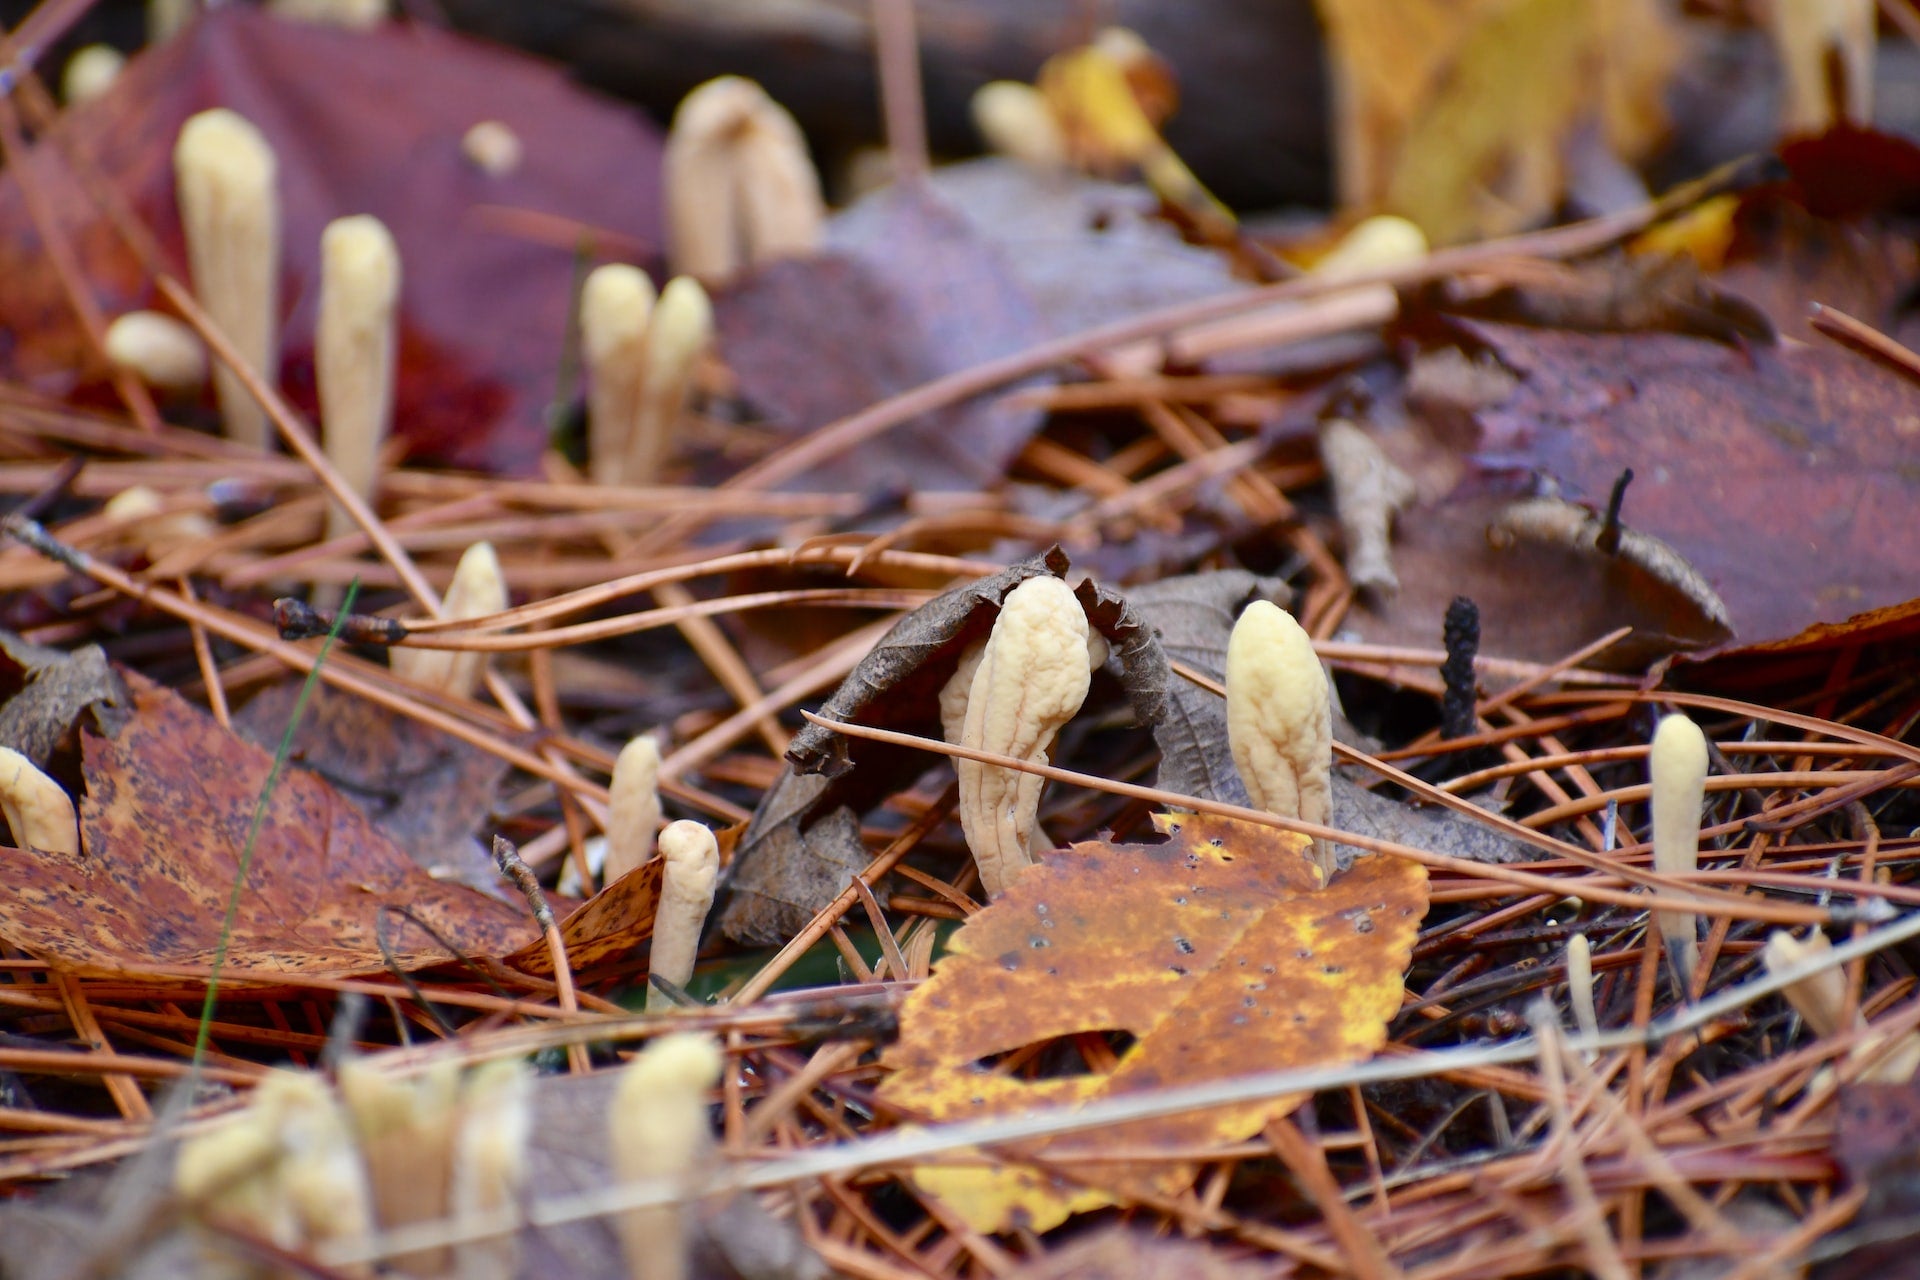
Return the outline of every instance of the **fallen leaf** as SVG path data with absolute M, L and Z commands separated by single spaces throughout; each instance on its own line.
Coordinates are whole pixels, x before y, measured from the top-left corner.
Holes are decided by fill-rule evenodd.
M 29 642 L 9 632 L 0 631 L 0 683 L 15 690 L 0 708 L 0 745 L 19 751 L 42 769 L 88 711 L 111 720 L 128 704 L 128 692 L 98 645 L 85 645 L 70 653 Z
M 1650 0 L 1318 0 L 1336 91 L 1335 131 L 1342 202 L 1351 208 L 1399 213 L 1418 223 L 1436 245 L 1521 229 L 1549 215 L 1567 187 L 1565 151 L 1577 130 L 1597 124 L 1611 153 L 1630 161 L 1659 141 L 1665 123 L 1661 91 L 1676 60 L 1673 32 L 1660 4 Z
M 1843 1231 L 1860 1243 L 1822 1269 L 1821 1275 L 1836 1280 L 1869 1280 L 1907 1273 L 1913 1254 L 1916 1212 L 1920 1210 L 1920 1164 L 1914 1157 L 1920 1137 L 1920 1080 L 1900 1084 L 1850 1083 L 1841 1088 L 1836 1108 L 1837 1129 L 1831 1152 L 1852 1186 L 1867 1188 L 1867 1198 Z
M 1181 576 L 1129 590 L 1129 600 L 1159 635 L 1168 657 L 1218 681 L 1224 681 L 1226 646 L 1239 611 L 1259 597 L 1284 604 L 1290 594 L 1284 583 L 1236 569 Z M 1162 757 L 1156 785 L 1186 795 L 1245 806 L 1250 800 L 1235 766 L 1228 741 L 1224 698 L 1176 674 L 1167 685 L 1167 712 L 1153 729 Z M 1484 825 L 1449 810 L 1422 808 L 1370 791 L 1337 770 L 1332 777 L 1332 824 L 1343 831 L 1476 861 L 1503 863 L 1526 860 L 1533 856 L 1525 847 Z M 1354 851 L 1346 847 L 1340 855 L 1349 859 Z
M 503 886 L 491 855 L 476 837 L 486 823 L 496 794 L 510 767 L 501 758 L 368 700 L 317 686 L 295 732 L 290 762 L 319 776 L 373 819 L 394 843 L 438 879 L 456 881 L 511 902 L 518 901 Z M 303 683 L 292 680 L 261 691 L 233 717 L 236 733 L 268 752 L 277 752 Z
M 858 239 L 812 257 L 767 263 L 714 298 L 718 347 L 737 380 L 740 392 L 785 437 L 803 434 L 941 376 L 1026 348 L 1043 336 L 1034 306 L 998 253 L 928 191 L 896 188 L 883 194 Z M 789 482 L 789 486 L 883 493 L 992 487 L 1042 422 L 1042 412 L 995 395 L 922 416 Z
M 937 167 L 927 178 L 935 193 L 983 240 L 1001 255 L 1035 305 L 1047 333 L 1058 337 L 1176 303 L 1248 289 L 1222 254 L 1187 244 L 1166 221 L 1155 216 L 1159 201 L 1143 187 L 1106 182 L 1067 173 L 1046 172 L 1016 161 L 992 157 Z M 876 233 L 865 228 L 880 216 L 882 205 L 870 198 L 854 204 L 830 222 L 830 242 L 870 240 Z
M 949 953 L 903 1006 L 900 1039 L 883 1057 L 892 1074 L 880 1085 L 880 1099 L 919 1121 L 979 1119 L 1206 1082 L 1264 1070 L 1363 1060 L 1385 1042 L 1386 1023 L 1401 1005 L 1403 973 L 1428 902 L 1426 874 L 1419 865 L 1386 857 L 1363 858 L 1323 887 L 1305 838 L 1222 817 L 1156 814 L 1164 844 L 1116 846 L 1091 841 L 1050 853 L 952 936 Z M 1075 1166 L 1088 1182 L 1077 1186 L 1028 1162 L 919 1167 L 911 1176 L 976 1230 L 1049 1229 L 1073 1213 L 1125 1201 L 1131 1190 L 1176 1195 L 1192 1184 L 1196 1166 L 1176 1161 Z M 1114 1126 L 1031 1145 L 1034 1159 L 1234 1142 L 1304 1101 L 1294 1096 Z M 994 1070 L 995 1057 L 1063 1037 L 1118 1031 L 1136 1037 L 1111 1071 L 1031 1079 Z
M 569 967 L 579 973 L 628 958 L 634 950 L 652 936 L 666 862 L 656 857 L 615 880 L 564 917 L 558 924 Z M 531 974 L 550 977 L 555 969 L 545 938 L 538 938 L 503 958 L 504 963 Z
M 1450 597 L 1467 594 L 1481 606 L 1483 651 L 1535 661 L 1551 661 L 1626 623 L 1637 635 L 1602 660 L 1632 669 L 1673 650 L 1725 643 L 1689 602 L 1666 594 L 1617 559 L 1524 541 L 1505 551 L 1489 546 L 1485 531 L 1509 498 L 1528 496 L 1536 475 L 1557 485 L 1563 497 L 1601 511 L 1623 470 L 1634 470 L 1621 522 L 1666 544 L 1700 575 L 1726 605 L 1735 643 L 1743 647 L 1813 641 L 1823 627 L 1920 598 L 1920 542 L 1891 535 L 1907 525 L 1919 483 L 1909 464 L 1920 429 L 1920 386 L 1875 362 L 1834 346 L 1745 349 L 1662 333 L 1587 334 L 1459 320 L 1449 330 L 1471 348 L 1490 353 L 1515 379 L 1504 398 L 1443 424 L 1418 420 L 1409 431 L 1383 433 L 1382 444 L 1415 477 L 1453 476 L 1402 519 L 1394 554 L 1406 587 L 1392 602 L 1362 602 L 1351 622 L 1369 642 L 1433 645 Z
M 204 969 L 211 965 L 254 811 L 273 761 L 266 752 L 233 736 L 169 690 L 132 681 L 132 716 L 115 737 L 82 734 L 87 793 L 80 807 L 84 856 L 76 861 L 0 848 L 0 864 L 10 891 L 0 899 L 0 939 L 53 964 L 83 975 L 137 974 L 157 966 Z M 496 956 L 515 950 L 533 930 L 526 912 L 465 887 L 435 880 L 409 859 L 357 808 L 312 774 L 290 769 L 278 781 L 262 823 L 231 939 L 228 962 L 237 969 L 340 975 L 381 971 L 387 967 L 376 939 L 376 918 L 387 908 L 404 908 L 465 954 Z M 396 962 L 407 968 L 426 967 L 453 959 L 438 943 L 396 915 L 387 928 Z
M 658 134 L 636 113 L 583 92 L 553 67 L 428 25 L 391 23 L 366 32 L 288 22 L 247 6 L 207 12 L 180 36 L 135 55 L 106 95 L 62 114 L 53 132 L 122 192 L 176 263 L 183 262 L 170 159 L 174 135 L 189 114 L 218 104 L 233 108 L 262 129 L 277 151 L 283 211 L 283 386 L 302 409 L 314 409 L 313 347 L 321 228 L 334 217 L 370 212 L 388 225 L 403 262 L 400 352 L 394 424 L 413 454 L 468 468 L 531 472 L 547 440 L 542 414 L 554 394 L 569 315 L 578 242 L 563 229 L 560 242 L 540 242 L 504 225 L 502 209 L 614 236 L 601 250 L 653 255 L 660 241 Z M 12 174 L 0 183 L 0 271 L 8 281 L 0 318 L 15 337 L 5 354 L 5 371 L 57 396 L 103 381 L 104 371 L 79 332 Z M 154 304 L 149 281 L 44 142 L 28 158 L 35 182 L 80 251 L 96 298 L 109 316 Z M 461 154 L 466 129 L 485 120 L 502 120 L 521 139 L 523 160 L 509 175 L 485 175 Z

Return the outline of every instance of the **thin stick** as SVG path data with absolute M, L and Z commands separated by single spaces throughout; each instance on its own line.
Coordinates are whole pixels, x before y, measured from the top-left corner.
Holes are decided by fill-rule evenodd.
M 872 0 L 878 74 L 887 142 L 895 182 L 903 185 L 923 183 L 929 170 L 928 149 L 917 40 L 912 0 Z

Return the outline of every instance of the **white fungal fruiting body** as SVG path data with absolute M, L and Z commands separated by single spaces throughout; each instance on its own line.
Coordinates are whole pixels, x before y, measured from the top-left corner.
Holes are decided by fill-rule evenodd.
M 204 387 L 209 369 L 207 352 L 198 335 L 188 326 L 173 317 L 155 311 L 133 311 L 114 318 L 104 334 L 103 347 L 109 361 L 130 372 L 154 389 L 168 395 L 192 395 Z
M 1587 1037 L 1597 1037 L 1599 1030 L 1594 994 L 1590 943 L 1584 933 L 1576 933 L 1567 941 L 1566 960 L 1570 1003 L 1580 1032 Z
M 75 811 L 71 800 L 61 785 L 38 768 L 28 757 L 13 749 L 0 746 L 0 810 L 17 846 L 77 858 L 81 850 Z
M 1030 85 L 1015 81 L 993 81 L 976 90 L 970 101 L 970 113 L 976 129 L 991 151 L 1039 168 L 1051 170 L 1064 168 L 1068 159 L 1066 142 L 1058 122 L 1044 95 Z
M 450 1208 L 455 1219 L 481 1215 L 519 1217 L 519 1199 L 527 1177 L 526 1154 L 532 1126 L 531 1102 L 532 1076 L 519 1060 L 496 1060 L 469 1072 L 461 1093 L 459 1126 L 454 1142 Z M 459 1244 L 455 1249 L 455 1275 L 461 1280 L 510 1280 L 518 1271 L 520 1253 L 516 1234 Z
M 339 1085 L 367 1166 L 378 1222 L 385 1229 L 446 1217 L 450 1205 L 453 1145 L 458 1120 L 459 1068 L 451 1061 L 441 1061 L 419 1076 L 403 1080 L 362 1062 L 348 1060 L 339 1071 Z M 445 1248 L 434 1248 L 391 1259 L 392 1265 L 411 1274 L 438 1275 L 445 1271 L 450 1256 Z
M 397 247 L 386 226 L 371 215 L 355 215 L 331 221 L 321 236 L 321 277 L 316 345 L 316 375 L 324 444 L 328 458 L 359 498 L 372 499 L 380 448 L 388 433 L 393 406 L 400 263 Z M 335 506 L 328 511 L 328 537 L 339 537 L 353 527 L 345 509 Z
M 1072 589 L 1056 577 L 1040 576 L 1021 583 L 1007 594 L 969 689 L 961 745 L 1044 764 L 1058 732 L 1082 706 L 1090 686 L 1088 624 Z M 955 759 L 959 785 L 958 813 L 985 892 L 995 897 L 1034 861 L 1037 810 L 1044 778 L 966 759 Z
M 1845 1026 L 1846 977 L 1839 966 L 1830 965 L 1789 984 L 1782 993 L 1816 1036 L 1824 1038 L 1852 1028 Z M 1862 1083 L 1905 1084 L 1920 1070 L 1920 1034 L 1908 1033 L 1889 1044 L 1885 1033 L 1875 1031 L 1862 1039 L 1848 1057 L 1856 1059 L 1874 1059 L 1858 1076 Z M 1778 974 L 1829 954 L 1832 946 L 1824 933 L 1814 928 L 1803 942 L 1780 930 L 1770 933 L 1763 951 L 1763 961 L 1770 974 Z M 1856 1009 L 1852 1027 L 1865 1026 L 1865 1018 Z
M 661 813 L 658 791 L 658 776 L 661 760 L 657 738 L 643 734 L 628 742 L 617 756 L 611 778 L 603 884 L 610 884 L 644 864 L 651 856 Z
M 443 615 L 450 619 L 474 619 L 502 611 L 507 605 L 507 589 L 498 559 L 490 543 L 482 542 L 471 545 L 462 555 L 443 603 Z M 471 697 L 484 675 L 488 655 L 484 651 L 413 649 L 401 647 L 393 650 L 389 659 L 394 672 L 404 678 L 458 697 Z
M 1307 634 L 1289 614 L 1269 601 L 1256 600 L 1243 611 L 1230 636 L 1226 664 L 1227 718 L 1230 750 L 1253 807 L 1323 825 L 1331 816 L 1331 705 L 1327 678 Z M 1323 871 L 1330 872 L 1330 852 L 1317 841 L 1313 852 Z
M 713 900 L 719 869 L 718 843 L 712 832 L 700 822 L 681 820 L 669 824 L 661 833 L 659 843 L 665 866 L 650 954 L 650 976 L 657 975 L 682 988 L 692 976 L 702 930 Z M 646 1007 L 649 1013 L 672 1008 L 674 1003 L 665 993 L 649 985 Z
M 215 524 L 203 511 L 177 509 L 169 511 L 158 493 L 143 485 L 133 485 L 115 495 L 102 507 L 101 514 L 120 525 L 112 538 L 115 543 L 134 547 L 152 561 L 179 546 L 211 536 L 215 531 Z
M 1682 714 L 1665 716 L 1656 729 L 1649 755 L 1654 862 L 1657 872 L 1670 875 L 1689 874 L 1697 869 L 1700 822 L 1708 764 L 1707 743 L 1699 728 Z M 1693 912 L 1665 911 L 1656 913 L 1658 927 L 1682 974 L 1690 979 L 1699 956 Z
M 99 96 L 108 90 L 124 68 L 126 58 L 115 48 L 102 44 L 90 44 L 76 51 L 65 66 L 61 80 L 61 97 L 66 104 L 75 105 Z
M 629 445 L 639 417 L 647 330 L 657 299 L 652 281 L 642 270 L 626 264 L 606 264 L 589 273 L 582 287 L 579 315 L 583 356 L 588 374 L 589 475 L 598 484 L 624 483 Z
M 463 136 L 461 146 L 463 154 L 470 163 L 490 177 L 502 177 L 516 171 L 523 157 L 523 147 L 518 135 L 504 121 L 488 120 L 473 125 Z
M 819 244 L 826 212 L 818 181 L 797 123 L 757 83 L 739 76 L 723 76 L 696 87 L 678 106 L 670 129 L 664 158 L 669 258 L 675 272 L 721 281 L 748 265 L 774 258 L 810 254 Z
M 323 1077 L 302 1071 L 275 1071 L 260 1081 L 244 1110 L 214 1128 L 183 1141 L 174 1171 L 174 1191 L 203 1219 L 235 1225 L 294 1252 L 366 1239 L 373 1227 L 372 1191 L 345 1113 Z M 342 1274 L 362 1278 L 370 1273 L 364 1267 L 343 1269 Z
M 173 152 L 177 191 L 194 287 L 199 301 L 248 365 L 270 384 L 278 378 L 277 305 L 281 226 L 275 154 L 263 135 L 245 118 L 223 107 L 193 115 L 182 128 Z M 233 439 L 264 448 L 269 439 L 266 415 L 235 374 L 223 364 L 215 370 L 215 386 L 227 432 Z
M 688 401 L 698 363 L 713 342 L 713 315 L 709 296 L 696 279 L 682 275 L 669 281 L 661 293 L 646 330 L 638 401 L 626 448 L 623 477 L 628 484 L 656 484 L 671 451 L 678 423 Z
M 653 1042 L 624 1070 L 616 1088 L 609 1120 L 614 1175 L 623 1183 L 665 1177 L 693 1180 L 711 1158 L 713 1145 L 707 1114 L 707 1095 L 719 1079 L 725 1059 L 711 1036 L 678 1032 Z M 616 1221 L 624 1255 L 633 1280 L 682 1280 L 688 1271 L 684 1207 L 677 1202 L 626 1210 Z

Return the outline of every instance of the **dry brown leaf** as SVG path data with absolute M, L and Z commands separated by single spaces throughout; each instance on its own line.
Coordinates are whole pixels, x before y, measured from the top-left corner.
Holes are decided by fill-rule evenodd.
M 1363 858 L 1324 887 L 1302 837 L 1222 817 L 1157 814 L 1164 844 L 1118 846 L 1091 841 L 1051 853 L 957 932 L 930 980 L 909 995 L 880 1097 L 916 1118 L 943 1121 L 1003 1115 L 1288 1067 L 1356 1061 L 1374 1053 L 1401 1001 L 1403 973 L 1427 905 L 1427 874 L 1418 864 L 1385 857 Z M 977 1230 L 1048 1229 L 1073 1213 L 1125 1201 L 1131 1192 L 1179 1193 L 1192 1183 L 1194 1165 L 1172 1161 L 1076 1167 L 1094 1181 L 1081 1186 L 1025 1162 L 919 1167 L 912 1176 Z M 1296 1095 L 1061 1137 L 1031 1150 L 1036 1158 L 1238 1141 L 1300 1104 Z M 1137 1037 L 1111 1070 L 1032 1079 L 994 1070 L 996 1057 L 1064 1037 L 1117 1030 Z
M 135 974 L 160 966 L 206 969 L 211 964 L 258 799 L 273 763 L 269 754 L 233 736 L 169 690 L 133 681 L 132 716 L 114 738 L 83 734 L 87 793 L 80 810 L 85 854 L 77 861 L 0 848 L 0 868 L 9 890 L 0 900 L 0 939 L 67 970 L 89 975 Z M 377 916 L 399 907 L 429 925 L 464 954 L 498 956 L 518 948 L 533 931 L 525 910 L 430 876 L 402 853 L 361 811 L 312 774 L 288 769 L 278 781 L 262 824 L 231 938 L 228 962 L 237 969 L 312 974 L 374 973 L 387 967 L 376 939 Z M 421 929 L 395 914 L 386 925 L 393 958 L 413 969 L 454 959 Z
M 1461 320 L 1450 324 L 1462 346 L 1487 354 L 1514 376 L 1500 400 L 1383 437 L 1398 462 L 1423 480 L 1423 505 L 1404 517 L 1395 553 L 1407 586 L 1393 601 L 1362 601 L 1351 623 L 1369 642 L 1433 645 L 1450 597 L 1465 593 L 1481 606 L 1483 652 L 1551 662 L 1624 623 L 1636 633 L 1600 661 L 1631 670 L 1672 651 L 1724 644 L 1728 639 L 1696 605 L 1620 559 L 1537 542 L 1492 548 L 1485 533 L 1509 498 L 1528 496 L 1534 477 L 1546 477 L 1570 500 L 1601 511 L 1623 470 L 1636 475 L 1623 500 L 1622 523 L 1671 547 L 1725 603 L 1734 642 L 1744 647 L 1818 641 L 1837 623 L 1890 621 L 1883 611 L 1920 597 L 1920 542 L 1903 536 L 1918 489 L 1910 462 L 1920 430 L 1920 385 L 1872 361 L 1834 345 L 1744 349 L 1666 333 L 1576 333 Z
M 559 928 L 569 967 L 579 972 L 628 958 L 633 950 L 651 937 L 662 884 L 665 861 L 657 857 L 615 880 L 560 921 Z M 506 964 L 535 975 L 551 976 L 555 965 L 543 937 L 502 958 Z
M 413 860 L 440 879 L 453 879 L 511 901 L 490 855 L 477 839 L 510 766 L 496 756 L 370 701 L 322 686 L 316 687 L 296 730 L 290 762 L 318 775 L 361 808 Z M 264 689 L 232 718 L 238 734 L 267 751 L 277 750 L 302 687 L 298 680 Z

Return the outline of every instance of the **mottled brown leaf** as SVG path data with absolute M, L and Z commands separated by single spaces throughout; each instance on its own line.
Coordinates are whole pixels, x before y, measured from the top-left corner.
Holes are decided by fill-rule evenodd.
M 315 688 L 295 733 L 290 762 L 321 777 L 376 822 L 400 850 L 438 878 L 456 880 L 509 901 L 517 901 L 503 886 L 491 856 L 476 837 L 486 823 L 494 800 L 509 767 L 500 757 L 364 699 L 321 686 Z M 302 686 L 292 680 L 269 688 L 254 697 L 233 719 L 237 733 L 264 750 L 277 751 Z
M 1156 816 L 1164 844 L 1119 846 L 1090 841 L 1051 853 L 957 931 L 931 979 L 907 997 L 899 1039 L 883 1058 L 894 1072 L 880 1087 L 884 1101 L 930 1120 L 978 1119 L 1283 1068 L 1364 1060 L 1384 1041 L 1386 1022 L 1400 1007 L 1403 973 L 1428 902 L 1425 869 L 1395 858 L 1364 857 L 1324 887 L 1302 837 L 1228 819 L 1182 814 Z M 978 1230 L 1001 1230 L 1017 1222 L 1044 1231 L 1072 1213 L 1124 1200 L 1130 1190 L 1177 1194 L 1192 1183 L 1194 1165 L 1169 1162 L 1086 1167 L 1095 1184 L 1076 1188 L 1025 1164 L 922 1166 L 912 1176 Z M 1294 1097 L 1108 1127 L 1036 1144 L 1037 1156 L 1177 1148 L 1242 1139 L 1302 1101 Z M 1033 1079 L 991 1069 L 995 1056 L 1079 1033 L 1115 1031 L 1137 1037 L 1111 1071 Z
M 143 684 L 134 688 L 132 717 L 114 738 L 84 734 L 87 793 L 80 807 L 85 856 L 76 861 L 0 848 L 0 872 L 10 889 L 0 900 L 0 938 L 32 954 L 82 974 L 129 974 L 163 965 L 200 969 L 210 966 L 258 798 L 272 766 L 269 754 L 233 736 L 169 690 Z M 238 969 L 323 974 L 367 973 L 385 968 L 374 930 L 383 907 L 406 908 L 464 952 L 498 957 L 519 947 L 533 931 L 524 911 L 463 886 L 437 881 L 415 865 L 357 808 L 312 774 L 289 769 L 274 788 L 232 933 L 229 963 Z M 387 925 L 394 955 L 403 966 L 424 967 L 451 958 L 421 930 L 394 916 Z
M 657 856 L 608 885 L 565 917 L 558 925 L 570 968 L 581 972 L 627 958 L 632 951 L 651 937 L 660 896 L 665 861 Z M 544 938 L 537 938 L 503 959 L 506 964 L 539 976 L 552 976 L 554 965 Z
M 395 429 L 415 453 L 462 467 L 530 471 L 547 439 L 541 413 L 554 393 L 568 317 L 577 246 L 563 229 L 571 223 L 612 233 L 602 252 L 653 254 L 660 240 L 658 135 L 638 114 L 582 92 L 554 68 L 426 24 L 390 24 L 366 33 L 284 21 L 246 5 L 210 11 L 181 36 L 136 55 L 107 95 L 63 114 L 55 131 L 123 192 L 178 265 L 183 261 L 170 158 L 174 135 L 188 114 L 219 104 L 233 108 L 261 127 L 278 152 L 284 216 L 284 381 L 295 402 L 311 411 L 319 231 L 335 216 L 371 212 L 392 229 L 404 262 Z M 8 373 L 58 395 L 101 381 L 104 372 L 83 341 L 11 176 L 0 184 L 0 321 L 15 335 L 3 362 Z M 96 296 L 108 314 L 153 304 L 153 292 L 137 264 L 44 145 L 28 161 L 53 210 L 79 246 Z M 486 176 L 461 155 L 461 139 L 471 125 L 490 119 L 505 122 L 524 144 L 520 168 L 504 176 Z M 500 210 L 522 210 L 560 220 L 557 240 L 506 228 Z

